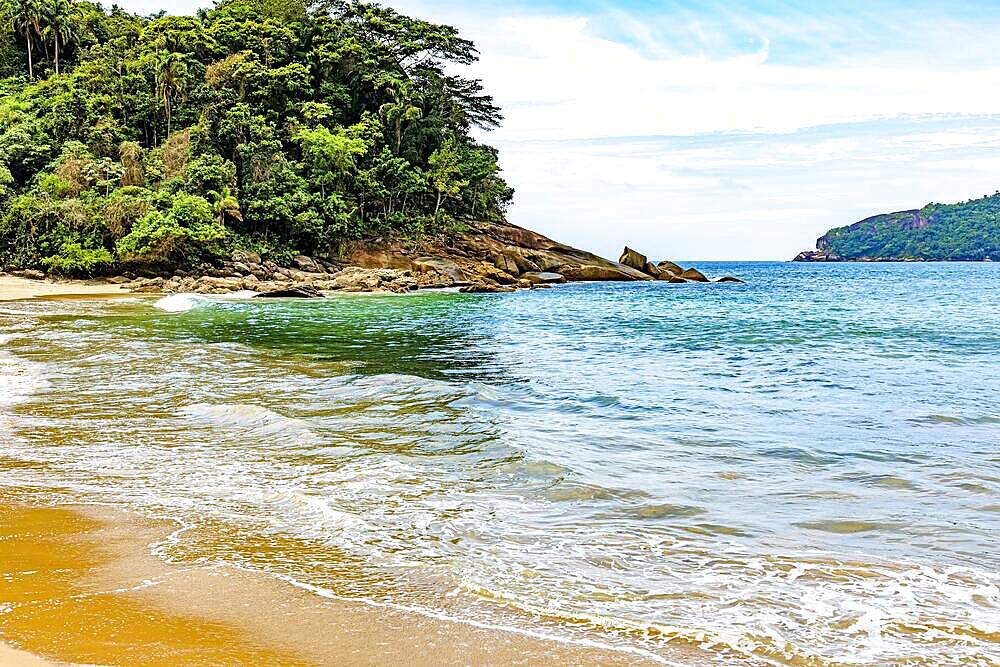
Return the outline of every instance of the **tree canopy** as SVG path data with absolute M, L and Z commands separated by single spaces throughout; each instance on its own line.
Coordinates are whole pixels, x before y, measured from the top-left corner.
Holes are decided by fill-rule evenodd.
M 214 260 L 236 249 L 253 250 L 278 260 L 299 253 L 332 254 L 346 240 L 387 235 L 446 234 L 461 228 L 464 219 L 500 219 L 513 195 L 497 168 L 497 151 L 475 140 L 474 131 L 498 126 L 501 113 L 478 81 L 455 76 L 455 71 L 477 59 L 477 50 L 453 28 L 411 18 L 376 4 L 338 0 L 304 4 L 275 0 L 228 0 L 192 16 L 140 16 L 89 2 L 68 0 L 0 0 L 0 266 L 41 267 L 69 274 L 90 274 L 122 269 L 161 270 Z

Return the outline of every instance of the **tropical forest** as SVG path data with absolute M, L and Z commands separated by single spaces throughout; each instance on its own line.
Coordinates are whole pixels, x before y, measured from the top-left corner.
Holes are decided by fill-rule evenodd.
M 190 16 L 141 16 L 89 2 L 68 0 L 0 0 L 0 266 L 38 269 L 69 276 L 94 276 L 122 270 L 153 271 L 210 263 L 241 249 L 280 261 L 300 253 L 334 256 L 343 243 L 357 239 L 454 234 L 472 220 L 500 220 L 513 194 L 499 174 L 497 151 L 476 139 L 501 121 L 500 111 L 478 81 L 455 73 L 478 58 L 475 46 L 450 27 L 410 18 L 376 4 L 336 0 L 305 4 L 284 0 L 229 0 Z

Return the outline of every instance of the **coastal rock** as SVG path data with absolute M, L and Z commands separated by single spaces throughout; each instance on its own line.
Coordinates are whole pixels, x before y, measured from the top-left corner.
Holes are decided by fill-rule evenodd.
M 622 264 L 612 264 L 590 264 L 571 266 L 562 266 L 559 271 L 568 281 L 626 281 L 651 280 L 652 278 L 645 273 Z
M 378 247 L 367 245 L 353 246 L 342 259 L 350 266 L 372 269 L 415 269 L 414 263 L 397 243 L 391 243 Z
M 516 278 L 510 274 L 498 268 L 492 264 L 483 263 L 479 266 L 477 271 L 475 272 L 478 278 L 507 285 L 512 284 L 516 282 Z
M 520 277 L 532 284 L 538 284 L 542 283 L 546 284 L 555 283 L 566 283 L 566 278 L 561 274 L 553 272 L 527 272 Z
M 41 280 L 45 279 L 46 275 L 43 271 L 32 269 L 25 269 L 23 270 L 19 270 L 11 271 L 11 275 L 22 278 L 34 280 Z
M 292 260 L 292 265 L 300 271 L 308 273 L 325 273 L 324 269 L 310 257 L 303 255 L 297 255 Z
M 680 277 L 692 282 L 710 282 L 706 276 L 698 270 L 694 268 L 690 268 L 683 271 L 680 275 Z
M 116 277 L 109 278 L 107 282 L 113 284 L 120 285 L 125 284 L 130 282 L 130 279 L 124 276 L 114 276 Z
M 831 254 L 823 250 L 807 251 L 809 250 L 800 253 L 792 260 L 796 262 L 837 262 L 842 261 L 844 259 L 834 254 Z
M 718 278 L 714 282 L 721 283 L 744 283 L 744 281 L 738 278 L 731 276 L 726 276 Z
M 416 258 L 412 263 L 415 270 L 425 273 L 432 272 L 445 276 L 451 280 L 453 284 L 459 285 L 468 283 L 468 279 L 462 269 L 452 260 L 442 258 L 428 257 Z
M 683 273 L 684 269 L 676 263 L 669 261 L 661 261 L 656 266 L 660 272 L 672 275 L 680 275 Z
M 651 262 L 647 262 L 642 269 L 644 273 L 653 277 L 657 279 L 663 279 L 663 274 L 657 266 Z
M 234 264 L 239 263 L 250 265 L 261 264 L 262 260 L 260 255 L 256 252 L 244 251 L 236 251 L 232 253 L 231 259 Z
M 647 264 L 647 260 L 646 256 L 641 254 L 634 250 L 626 246 L 619 260 L 619 263 L 626 266 L 639 271 L 644 271 Z
M 258 298 L 321 298 L 324 296 L 315 288 L 308 285 L 301 285 L 299 286 L 259 293 L 255 295 Z
M 516 259 L 512 256 L 507 254 L 500 254 L 494 258 L 494 266 L 498 269 L 513 276 L 518 276 L 521 272 L 521 270 L 517 263 Z
M 515 292 L 516 288 L 509 285 L 501 285 L 496 283 L 480 282 L 474 282 L 461 288 L 459 291 L 465 293 L 498 293 Z

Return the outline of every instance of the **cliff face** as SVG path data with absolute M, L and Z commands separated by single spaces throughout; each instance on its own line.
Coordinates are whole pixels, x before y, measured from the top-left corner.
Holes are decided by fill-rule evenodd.
M 847 226 L 831 230 L 817 240 L 815 251 L 803 251 L 793 261 L 987 261 L 1000 257 L 1000 193 L 992 196 L 952 205 L 930 204 L 921 209 L 876 215 Z

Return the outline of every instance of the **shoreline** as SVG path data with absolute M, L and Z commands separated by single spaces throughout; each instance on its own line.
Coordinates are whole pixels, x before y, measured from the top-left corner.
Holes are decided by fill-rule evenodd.
M 0 302 L 31 299 L 87 297 L 118 297 L 131 295 L 130 291 L 118 285 L 106 282 L 94 280 L 90 281 L 76 280 L 57 281 L 28 279 L 7 275 L 0 275 Z
M 169 565 L 154 554 L 154 548 L 178 531 L 171 521 L 149 519 L 102 505 L 36 506 L 0 492 L 0 563 L 4 563 L 8 610 L 0 616 L 0 662 L 18 667 L 49 667 L 60 664 L 211 664 L 217 661 L 290 665 L 337 664 L 544 664 L 549 663 L 619 665 L 658 664 L 661 660 L 616 648 L 546 636 L 538 633 L 432 616 L 398 607 L 323 596 L 269 575 L 222 565 Z

